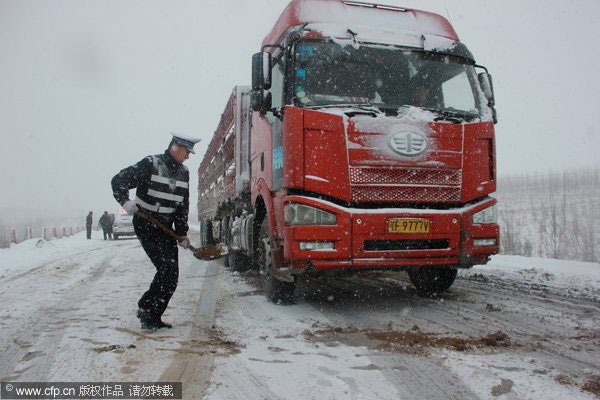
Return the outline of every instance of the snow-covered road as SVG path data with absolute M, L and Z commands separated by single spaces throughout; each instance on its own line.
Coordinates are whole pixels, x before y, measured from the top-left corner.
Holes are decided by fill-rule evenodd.
M 450 292 L 435 298 L 419 298 L 403 273 L 380 272 L 326 281 L 304 281 L 299 284 L 297 304 L 282 306 L 265 301 L 257 273 L 236 274 L 224 268 L 221 261 L 200 262 L 190 252 L 180 251 L 180 282 L 164 318 L 175 325 L 172 330 L 142 331 L 135 316 L 136 303 L 155 273 L 137 240 L 104 241 L 98 236 L 86 241 L 83 233 L 70 238 L 46 242 L 33 239 L 0 251 L 0 381 L 11 381 L 182 381 L 185 399 L 589 399 L 600 397 L 600 265 L 497 255 L 489 265 L 462 272 Z

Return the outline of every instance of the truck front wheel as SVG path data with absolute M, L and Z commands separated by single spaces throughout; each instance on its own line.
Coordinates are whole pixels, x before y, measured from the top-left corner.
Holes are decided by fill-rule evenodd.
M 273 273 L 273 266 L 271 254 L 272 246 L 272 240 L 269 233 L 268 221 L 266 216 L 262 223 L 258 241 L 258 262 L 262 279 L 265 296 L 274 303 L 293 303 L 294 299 L 295 282 L 287 282 L 279 280 Z
M 410 279 L 420 295 L 430 296 L 430 295 L 442 293 L 451 287 L 457 275 L 457 269 L 448 267 L 420 267 L 409 270 L 408 273 Z

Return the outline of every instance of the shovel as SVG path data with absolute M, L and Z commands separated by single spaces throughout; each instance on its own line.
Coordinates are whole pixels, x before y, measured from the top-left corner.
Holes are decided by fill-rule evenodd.
M 221 247 L 216 245 L 207 245 L 197 248 L 194 247 L 190 244 L 188 249 L 192 250 L 195 257 L 201 260 L 213 260 L 227 256 L 229 252 Z M 178 235 L 170 228 L 166 226 L 149 214 L 148 214 L 146 210 L 137 205 L 139 210 L 135 212 L 136 215 L 149 221 L 167 234 L 175 239 L 180 243 L 183 242 L 184 238 Z

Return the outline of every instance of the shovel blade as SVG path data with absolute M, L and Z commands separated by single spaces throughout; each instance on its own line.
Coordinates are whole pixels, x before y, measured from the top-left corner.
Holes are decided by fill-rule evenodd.
M 195 249 L 194 254 L 195 257 L 201 260 L 212 260 L 224 257 L 228 255 L 229 253 L 228 249 L 221 246 L 215 245 L 206 245 Z

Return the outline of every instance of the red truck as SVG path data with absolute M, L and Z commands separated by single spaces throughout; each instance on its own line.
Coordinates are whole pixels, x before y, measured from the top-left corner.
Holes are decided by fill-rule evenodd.
M 424 11 L 345 0 L 292 0 L 252 59 L 252 87 L 235 86 L 199 169 L 199 216 L 202 244 L 222 243 L 237 251 L 226 258 L 225 264 L 236 270 L 259 268 L 266 296 L 274 302 L 291 301 L 299 275 L 386 269 L 407 271 L 419 294 L 439 293 L 451 287 L 459 269 L 485 263 L 499 250 L 499 229 L 496 218 L 496 200 L 489 195 L 496 190 L 495 133 L 496 116 L 491 75 L 479 65 L 444 17 Z

